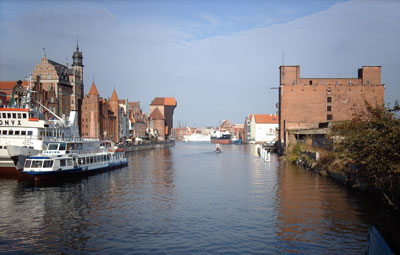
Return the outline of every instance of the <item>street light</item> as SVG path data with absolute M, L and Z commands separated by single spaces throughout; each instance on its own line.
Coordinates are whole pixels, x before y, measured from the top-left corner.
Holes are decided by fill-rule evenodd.
M 269 89 L 278 89 L 279 97 L 278 107 L 279 121 L 278 125 L 279 129 L 278 138 L 278 153 L 281 154 L 282 147 L 281 140 L 281 86 L 277 87 L 272 87 Z

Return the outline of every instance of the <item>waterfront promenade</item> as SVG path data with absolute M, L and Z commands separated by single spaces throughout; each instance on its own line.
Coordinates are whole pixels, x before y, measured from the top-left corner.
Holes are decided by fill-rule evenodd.
M 270 162 L 264 162 L 257 154 L 255 145 L 234 145 L 222 146 L 222 153 L 214 153 L 215 145 L 208 143 L 187 143 L 177 142 L 176 146 L 128 153 L 129 166 L 116 170 L 61 184 L 49 184 L 42 186 L 35 186 L 15 180 L 0 180 L 0 253 L 30 253 L 39 251 L 45 253 L 60 254 L 64 253 L 105 254 L 283 254 L 291 253 L 312 254 L 364 254 L 367 240 L 369 224 L 376 220 L 378 210 L 368 198 L 359 193 L 348 190 L 328 177 L 322 176 L 292 165 L 283 164 L 274 153 Z

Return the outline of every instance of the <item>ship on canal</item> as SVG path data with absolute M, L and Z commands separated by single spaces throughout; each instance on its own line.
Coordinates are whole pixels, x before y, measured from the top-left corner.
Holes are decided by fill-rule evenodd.
M 74 141 L 70 142 L 61 142 L 49 143 L 46 150 L 45 150 L 40 154 L 35 156 L 31 156 L 26 159 L 22 173 L 30 175 L 37 181 L 48 179 L 59 179 L 63 177 L 86 175 L 90 175 L 99 172 L 121 167 L 125 166 L 129 163 L 124 150 L 116 146 L 110 141 Z
M 49 142 L 79 138 L 79 130 L 77 124 L 77 112 L 71 111 L 68 121 L 65 117 L 60 117 L 34 99 L 34 84 L 29 84 L 25 91 L 21 81 L 18 81 L 13 89 L 10 102 L 7 106 L 3 106 L 0 110 L 0 176 L 16 177 L 21 175 L 20 171 L 23 167 L 26 158 L 31 155 L 35 155 L 41 153 L 46 147 Z M 46 111 L 53 116 L 46 121 L 45 115 Z
M 223 135 L 219 137 L 215 136 L 211 136 L 211 143 L 224 144 L 231 144 L 232 140 L 231 139 L 231 135 L 229 134 L 223 134 Z

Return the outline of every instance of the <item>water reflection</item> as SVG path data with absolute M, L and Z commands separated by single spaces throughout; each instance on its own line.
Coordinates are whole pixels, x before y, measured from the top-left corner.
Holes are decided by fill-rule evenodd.
M 368 223 L 361 221 L 356 201 L 348 196 L 346 190 L 339 186 L 330 179 L 305 171 L 294 166 L 282 163 L 281 170 L 279 176 L 279 185 L 277 198 L 279 211 L 277 225 L 279 229 L 277 234 L 281 243 L 280 245 L 285 253 L 303 253 L 307 251 L 315 253 L 346 254 L 363 254 L 367 236 Z
M 270 162 L 265 162 L 258 156 L 254 145 L 222 146 L 223 153 L 215 153 L 213 144 L 193 144 L 177 143 L 175 147 L 145 151 L 130 154 L 128 167 L 61 184 L 31 186 L 12 180 L 0 180 L 0 252 L 68 254 L 73 253 L 98 254 L 123 254 L 127 253 L 144 254 L 164 253 L 177 254 L 213 254 L 218 253 L 241 254 L 284 254 L 291 253 L 314 254 L 362 254 L 365 246 L 369 207 L 360 206 L 360 201 L 330 179 L 284 164 L 273 154 Z

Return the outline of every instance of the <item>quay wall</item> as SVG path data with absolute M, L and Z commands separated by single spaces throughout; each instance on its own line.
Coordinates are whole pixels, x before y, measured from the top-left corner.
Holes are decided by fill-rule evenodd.
M 127 152 L 131 152 L 147 150 L 158 148 L 161 148 L 173 146 L 175 145 L 175 141 L 173 140 L 172 140 L 165 142 L 161 142 L 145 144 L 136 145 L 132 144 L 133 145 L 127 144 L 119 146 L 119 148 L 124 149 L 126 153 Z

